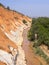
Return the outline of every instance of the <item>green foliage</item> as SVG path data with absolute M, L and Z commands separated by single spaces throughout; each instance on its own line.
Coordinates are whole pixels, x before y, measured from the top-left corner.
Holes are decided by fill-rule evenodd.
M 3 6 L 4 8 L 4 5 L 0 3 L 0 6 Z
M 27 25 L 27 21 L 25 20 L 23 20 L 23 22 L 26 26 Z
M 28 39 L 31 41 L 35 41 L 35 42 L 34 46 L 38 46 L 42 44 L 44 44 L 48 46 L 49 48 L 49 18 L 45 17 L 41 17 L 37 18 L 33 18 L 31 27 L 28 33 Z M 37 34 L 37 39 L 35 39 L 35 34 Z M 37 42 L 36 43 L 36 41 L 37 41 Z

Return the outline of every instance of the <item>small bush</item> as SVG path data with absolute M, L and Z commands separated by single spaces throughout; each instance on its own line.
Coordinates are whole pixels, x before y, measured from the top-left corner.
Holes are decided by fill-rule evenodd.
M 23 20 L 23 23 L 27 25 L 27 21 Z
M 10 10 L 10 7 L 8 6 L 7 5 L 7 9 Z

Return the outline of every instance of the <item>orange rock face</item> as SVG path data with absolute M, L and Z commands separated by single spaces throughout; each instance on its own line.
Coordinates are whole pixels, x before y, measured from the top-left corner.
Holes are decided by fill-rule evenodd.
M 12 46 L 12 47 L 16 48 L 18 47 L 14 44 L 15 43 L 11 41 L 4 33 L 4 32 L 9 33 L 10 33 L 11 30 L 16 31 L 19 26 L 23 25 L 22 20 L 25 19 L 27 21 L 31 21 L 31 19 L 26 16 L 23 15 L 17 12 L 10 10 L 7 9 L 1 6 L 0 7 L 0 49 L 2 49 L 6 51 L 10 52 L 9 47 L 8 49 L 8 45 Z
M 2 62 L 0 62 L 0 65 L 8 65 L 6 63 Z
M 0 27 L 1 27 L 7 32 L 9 32 L 12 28 L 12 30 L 16 30 L 18 26 L 19 26 L 23 25 L 22 21 L 25 20 L 30 22 L 32 20 L 26 16 L 23 15 L 17 12 L 3 8 L 4 7 L 0 7 Z
M 12 10 L 9 10 L 7 8 L 5 8 L 3 6 L 0 6 L 0 50 L 3 50 L 3 51 L 7 52 L 6 54 L 9 55 L 10 58 L 9 59 L 10 59 L 10 61 L 8 60 L 9 64 L 14 65 L 10 63 L 10 61 L 12 62 L 13 60 L 11 59 L 11 57 L 15 57 L 15 56 L 17 52 L 16 52 L 18 48 L 18 45 L 17 44 L 16 45 L 14 41 L 15 41 L 15 38 L 17 40 L 16 43 L 19 43 L 17 41 L 19 41 L 19 42 L 22 41 L 23 39 L 21 39 L 22 38 L 23 29 L 26 25 L 21 21 L 26 20 L 27 21 L 27 24 L 30 23 L 31 20 L 32 19 L 18 12 L 16 12 Z M 0 65 L 7 65 L 4 63 L 0 61 Z M 2 54 L 3 57 L 5 57 L 6 60 L 6 56 L 4 56 L 4 53 L 2 54 L 1 52 L 0 54 Z M 0 56 L 1 58 L 0 58 L 0 60 L 2 60 L 3 61 L 3 58 L 1 57 L 1 55 Z M 12 53 L 14 54 L 15 53 L 15 55 L 12 55 Z M 10 35 L 11 35 L 11 38 Z M 15 35 L 17 35 L 15 36 Z M 18 37 L 20 37 L 18 38 Z M 13 40 L 14 39 L 14 41 Z M 14 51 L 14 50 L 16 50 Z M 10 48 L 9 48 L 10 47 Z M 8 53 L 8 54 L 7 53 Z M 10 55 L 11 54 L 11 55 Z M 11 56 L 12 55 L 12 56 Z M 7 56 L 8 57 L 8 56 Z
M 8 52 L 10 52 L 10 48 L 9 50 L 8 46 L 11 46 L 17 49 L 16 43 L 15 45 L 6 35 L 5 35 L 1 29 L 0 30 L 0 49 L 4 50 Z

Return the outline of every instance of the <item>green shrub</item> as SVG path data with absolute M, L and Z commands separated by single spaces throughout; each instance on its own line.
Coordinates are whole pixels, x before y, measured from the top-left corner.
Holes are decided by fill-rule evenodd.
M 4 8 L 4 5 L 0 3 L 0 6 L 3 6 Z
M 23 20 L 23 22 L 26 26 L 27 25 L 27 21 L 25 20 Z
M 7 5 L 7 9 L 10 10 L 10 7 L 8 6 Z

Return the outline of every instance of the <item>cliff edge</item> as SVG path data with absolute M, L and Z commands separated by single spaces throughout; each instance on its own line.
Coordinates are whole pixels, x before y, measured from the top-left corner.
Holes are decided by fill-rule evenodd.
M 32 18 L 31 20 L 31 18 L 20 13 L 13 10 L 11 10 L 7 8 L 6 8 L 2 5 L 0 5 L 0 61 L 1 65 L 26 65 L 25 56 L 24 50 L 23 50 L 21 46 L 23 41 L 23 37 L 22 36 L 24 28 L 25 29 L 29 27 L 30 27 L 31 23 Z M 24 21 L 25 21 L 25 22 L 24 23 Z

